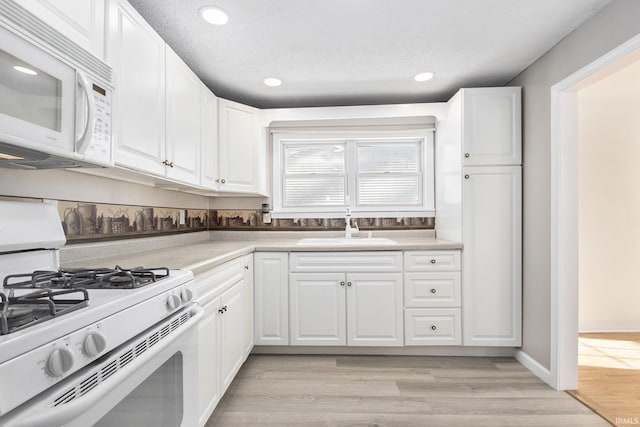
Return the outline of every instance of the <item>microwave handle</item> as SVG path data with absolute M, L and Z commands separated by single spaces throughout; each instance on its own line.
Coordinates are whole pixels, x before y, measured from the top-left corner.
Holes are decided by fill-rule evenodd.
M 94 97 L 93 99 L 91 88 L 85 73 L 78 70 L 77 73 L 77 80 L 78 84 L 83 90 L 87 103 L 88 114 L 86 123 L 83 132 L 76 141 L 76 152 L 83 155 L 86 151 L 92 139 L 92 130 L 95 124 L 96 109 Z

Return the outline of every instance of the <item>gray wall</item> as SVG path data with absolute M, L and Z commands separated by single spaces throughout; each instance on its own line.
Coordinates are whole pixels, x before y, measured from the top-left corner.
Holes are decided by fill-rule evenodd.
M 523 259 L 523 351 L 545 367 L 550 368 L 550 175 L 550 87 L 631 38 L 640 32 L 640 0 L 614 0 L 598 14 L 578 28 L 508 84 L 523 86 Z

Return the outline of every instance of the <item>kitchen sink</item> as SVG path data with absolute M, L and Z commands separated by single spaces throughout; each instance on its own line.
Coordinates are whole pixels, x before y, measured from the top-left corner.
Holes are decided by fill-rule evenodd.
M 365 246 L 388 245 L 394 245 L 398 243 L 387 238 L 349 238 L 339 237 L 337 238 L 305 238 L 298 241 L 297 246 L 309 246 L 326 247 L 337 246 L 341 247 L 348 246 Z

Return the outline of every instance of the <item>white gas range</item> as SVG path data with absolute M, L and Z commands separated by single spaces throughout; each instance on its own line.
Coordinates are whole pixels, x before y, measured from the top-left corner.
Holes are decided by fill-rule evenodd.
M 109 425 L 151 425 L 188 426 L 196 424 L 191 417 L 198 412 L 193 406 L 197 385 L 197 337 L 195 325 L 202 316 L 202 310 L 194 301 L 194 285 L 192 272 L 162 268 L 62 270 L 59 265 L 58 249 L 65 241 L 57 211 L 53 206 L 35 203 L 0 202 L 0 366 L 0 426 Z M 146 400 L 142 409 L 134 403 L 139 397 Z

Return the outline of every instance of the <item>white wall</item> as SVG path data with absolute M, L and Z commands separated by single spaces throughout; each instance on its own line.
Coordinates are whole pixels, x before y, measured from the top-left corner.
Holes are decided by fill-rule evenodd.
M 575 30 L 508 84 L 523 86 L 523 345 L 522 350 L 546 369 L 550 368 L 551 331 L 550 327 L 550 185 L 550 87 L 631 38 L 640 32 L 640 0 L 614 0 L 598 14 Z
M 177 207 L 196 209 L 209 209 L 209 198 L 175 191 L 160 189 L 149 186 L 131 183 L 65 170 L 39 170 L 25 171 L 0 168 L 0 196 L 13 196 L 104 203 L 148 206 Z
M 637 163 L 640 158 L 640 60 L 578 92 L 579 158 L 579 331 L 587 332 L 640 331 L 640 311 L 637 306 L 640 299 L 640 211 L 640 168 Z

